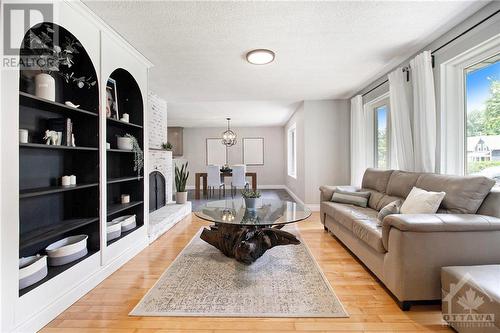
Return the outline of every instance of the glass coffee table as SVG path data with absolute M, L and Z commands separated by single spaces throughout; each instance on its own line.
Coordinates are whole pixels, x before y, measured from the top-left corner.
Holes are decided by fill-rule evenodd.
M 311 215 L 311 211 L 303 205 L 294 202 L 268 199 L 258 199 L 256 209 L 247 209 L 243 198 L 237 199 L 212 201 L 205 204 L 194 214 L 200 218 L 215 223 L 208 228 L 204 228 L 200 236 L 204 241 L 217 248 L 227 256 L 249 265 L 254 262 L 268 250 L 273 247 L 281 245 L 300 244 L 299 240 L 292 234 L 281 229 L 284 225 L 301 221 L 306 219 Z

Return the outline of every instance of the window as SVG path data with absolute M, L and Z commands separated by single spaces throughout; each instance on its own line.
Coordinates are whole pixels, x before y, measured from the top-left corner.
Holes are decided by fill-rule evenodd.
M 390 160 L 390 128 L 389 101 L 387 97 L 374 106 L 374 110 L 375 128 L 374 132 L 375 136 L 375 150 L 374 155 L 375 159 L 374 164 L 376 168 L 387 169 L 390 167 L 389 158 Z
M 495 179 L 498 185 L 500 185 L 500 54 L 496 55 L 466 68 L 464 72 L 465 78 L 466 126 L 465 125 L 466 139 L 465 145 L 466 151 L 466 174 L 483 175 Z
M 296 167 L 297 163 L 296 158 L 296 127 L 297 126 L 293 125 L 288 129 L 287 140 L 287 156 L 288 164 L 287 162 L 288 175 L 292 177 L 296 178 Z

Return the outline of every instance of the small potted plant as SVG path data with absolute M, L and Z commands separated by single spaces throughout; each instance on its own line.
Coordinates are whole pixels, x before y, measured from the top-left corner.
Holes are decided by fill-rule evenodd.
M 245 205 L 248 210 L 255 210 L 257 205 L 257 200 L 261 195 L 259 191 L 255 191 L 246 189 L 241 192 L 243 197 L 245 201 Z
M 172 151 L 173 149 L 173 145 L 169 142 L 167 141 L 166 143 L 162 143 L 162 149 L 169 151 Z
M 187 169 L 188 165 L 187 161 L 184 165 L 183 163 L 180 169 L 176 164 L 175 169 L 175 175 L 176 197 L 176 203 L 179 204 L 183 204 L 187 202 L 187 198 L 186 183 L 189 176 L 189 172 Z

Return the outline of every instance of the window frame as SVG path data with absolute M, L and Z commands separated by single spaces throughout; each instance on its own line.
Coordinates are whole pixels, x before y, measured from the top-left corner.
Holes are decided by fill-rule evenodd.
M 374 151 L 374 166 L 379 169 L 378 160 L 378 109 L 385 106 L 387 110 L 387 126 L 386 131 L 387 153 L 387 162 L 386 169 L 389 169 L 391 165 L 391 148 L 392 144 L 391 135 L 391 123 L 390 100 L 389 95 L 385 96 L 377 102 L 371 105 L 372 110 L 374 119 L 374 125 L 373 129 L 374 139 L 373 137 L 374 143 L 373 147 Z
M 490 58 L 496 54 L 500 53 L 500 34 L 493 37 L 468 49 L 449 60 L 444 62 L 439 65 L 440 78 L 440 103 L 441 125 L 440 140 L 441 142 L 439 172 L 447 174 L 465 175 L 467 171 L 467 146 L 466 123 L 467 117 L 465 83 L 465 71 L 467 68 Z
M 391 123 L 390 92 L 387 91 L 372 99 L 364 104 L 365 115 L 367 116 L 367 123 L 372 124 L 369 130 L 372 133 L 367 133 L 367 143 L 369 146 L 367 153 L 367 160 L 371 165 L 372 167 L 377 168 L 378 156 L 378 148 L 377 143 L 378 131 L 378 127 L 375 110 L 380 107 L 385 105 L 388 111 L 387 122 L 387 145 L 388 143 L 387 152 L 387 168 L 389 169 L 393 165 L 392 146 L 392 142 L 391 138 L 392 134 Z
M 469 168 L 467 146 L 468 137 L 467 132 L 468 115 L 467 104 L 467 76 L 469 73 L 467 72 L 470 67 L 480 64 L 494 57 L 500 57 L 500 49 L 499 52 L 475 62 L 470 64 L 466 67 L 463 68 L 462 78 L 463 86 L 463 120 L 464 128 L 463 133 L 464 139 L 463 143 L 464 147 L 463 166 L 463 171 L 464 175 L 470 175 L 468 168 Z M 482 152 L 489 151 L 489 147 L 487 150 L 485 147 L 485 143 L 481 143 L 480 147 L 477 151 Z M 490 161 L 491 159 L 487 160 L 482 155 L 478 161 Z M 488 66 L 487 64 L 483 68 Z M 495 63 L 499 61 L 498 59 Z
M 288 176 L 297 179 L 297 135 L 296 124 L 292 124 L 287 130 L 287 172 Z

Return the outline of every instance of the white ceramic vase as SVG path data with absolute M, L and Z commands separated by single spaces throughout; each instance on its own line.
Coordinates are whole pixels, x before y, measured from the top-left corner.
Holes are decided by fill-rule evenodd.
M 35 76 L 35 95 L 38 97 L 53 101 L 55 101 L 55 79 L 51 75 L 44 73 L 40 73 Z
M 176 197 L 176 203 L 179 204 L 183 204 L 187 202 L 187 196 L 188 192 L 187 191 L 185 192 L 176 192 L 175 199 Z
M 117 145 L 118 149 L 127 150 L 133 150 L 133 146 L 131 138 L 127 137 L 117 137 Z

